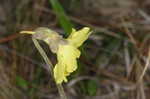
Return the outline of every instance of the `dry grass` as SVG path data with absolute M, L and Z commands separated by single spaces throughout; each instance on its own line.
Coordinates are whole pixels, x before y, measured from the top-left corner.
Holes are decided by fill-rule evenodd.
M 79 61 L 79 70 L 75 73 L 72 76 L 67 84 L 65 84 L 65 90 L 70 99 L 117 99 L 148 99 L 150 89 L 149 84 L 150 80 L 149 73 L 149 66 L 150 54 L 149 56 L 150 28 L 149 30 L 150 24 L 149 8 L 150 3 L 149 0 L 112 0 L 108 2 L 105 0 L 72 0 L 64 2 L 60 0 L 61 3 L 64 7 L 71 21 L 79 28 L 83 26 L 87 26 L 91 27 L 94 31 L 90 38 L 88 42 L 86 42 L 82 56 Z M 0 34 L 1 32 L 0 41 L 0 99 L 18 99 L 22 98 L 27 99 L 58 99 L 58 94 L 55 85 L 51 78 L 49 78 L 49 73 L 45 64 L 41 58 L 37 51 L 33 45 L 29 36 L 22 36 L 17 33 L 23 29 L 33 30 L 34 28 L 42 26 L 46 26 L 55 30 L 63 34 L 63 29 L 60 28 L 59 24 L 54 12 L 50 7 L 47 0 L 2 0 L 0 4 L 0 11 L 1 15 L 0 20 Z M 42 43 L 46 51 L 53 62 L 56 63 L 54 55 L 48 50 L 47 46 Z M 96 84 L 97 88 L 94 96 L 90 95 L 89 88 L 94 88 Z M 89 85 L 88 81 L 95 81 L 95 83 Z

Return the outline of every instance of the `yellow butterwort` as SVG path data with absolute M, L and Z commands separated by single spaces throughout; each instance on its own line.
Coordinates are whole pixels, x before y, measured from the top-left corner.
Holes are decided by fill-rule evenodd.
M 70 75 L 70 73 L 71 73 L 77 69 L 77 60 L 75 59 L 79 58 L 80 54 L 80 52 L 77 48 L 73 46 L 68 44 L 69 45 L 59 45 L 59 50 L 58 48 L 57 56 L 58 62 L 54 68 L 54 78 L 55 78 L 57 83 L 62 83 L 64 80 L 66 83 L 67 79 L 66 77 Z
M 42 40 L 48 44 L 52 52 L 57 54 L 57 63 L 54 68 L 54 77 L 57 84 L 61 84 L 63 81 L 66 82 L 67 82 L 67 76 L 68 76 L 77 69 L 77 60 L 80 56 L 80 50 L 78 49 L 88 37 L 91 34 L 90 29 L 91 28 L 85 27 L 77 32 L 75 29 L 72 29 L 72 33 L 70 34 L 68 38 L 62 38 L 62 36 L 55 32 L 49 29 L 44 27 L 40 27 L 34 31 L 23 31 L 20 33 L 24 33 L 33 34 L 33 37 L 36 39 Z

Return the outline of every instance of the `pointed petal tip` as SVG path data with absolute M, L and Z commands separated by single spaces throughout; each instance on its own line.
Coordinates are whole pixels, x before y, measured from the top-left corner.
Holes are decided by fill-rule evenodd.
M 24 34 L 35 34 L 35 32 L 33 31 L 22 31 L 19 33 Z

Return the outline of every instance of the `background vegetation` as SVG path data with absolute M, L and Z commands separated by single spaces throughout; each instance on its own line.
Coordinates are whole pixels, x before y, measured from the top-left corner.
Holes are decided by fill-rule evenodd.
M 66 37 L 70 32 L 72 27 L 79 29 L 86 26 L 91 27 L 93 31 L 92 35 L 90 37 L 81 48 L 82 54 L 78 62 L 79 66 L 78 70 L 69 77 L 69 82 L 64 84 L 65 90 L 70 99 L 148 99 L 150 90 L 149 64 L 150 56 L 149 44 L 150 40 L 150 19 L 149 14 L 150 0 L 57 0 L 33 0 L 0 0 L 0 99 L 59 99 L 58 91 L 53 80 L 52 80 L 46 65 L 38 52 L 34 46 L 30 36 L 26 35 L 20 35 L 18 31 L 25 30 L 34 30 L 35 28 L 44 26 L 59 32 Z M 48 46 L 42 42 L 41 43 L 54 65 L 56 62 L 56 56 L 50 52 Z

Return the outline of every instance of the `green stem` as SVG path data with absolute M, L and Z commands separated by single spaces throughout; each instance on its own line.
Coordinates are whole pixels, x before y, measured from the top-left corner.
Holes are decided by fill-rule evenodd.
M 51 77 L 55 77 L 53 75 L 53 67 L 54 67 L 48 57 L 45 52 L 36 39 L 32 38 L 33 41 L 35 46 L 41 55 L 48 66 L 50 71 L 50 74 L 53 76 Z M 61 98 L 62 99 L 67 99 L 67 97 L 64 91 L 64 89 L 62 85 L 63 84 L 56 84 L 56 85 L 58 89 L 59 94 Z

